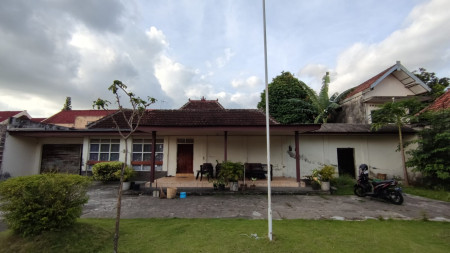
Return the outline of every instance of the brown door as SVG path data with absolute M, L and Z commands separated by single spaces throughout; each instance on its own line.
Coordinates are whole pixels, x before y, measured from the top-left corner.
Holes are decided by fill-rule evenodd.
M 178 144 L 177 159 L 177 173 L 193 173 L 193 144 Z
M 42 148 L 42 156 L 40 172 L 42 173 L 49 172 L 54 172 L 74 174 L 80 174 L 81 164 L 81 155 L 82 145 L 76 144 L 45 144 Z

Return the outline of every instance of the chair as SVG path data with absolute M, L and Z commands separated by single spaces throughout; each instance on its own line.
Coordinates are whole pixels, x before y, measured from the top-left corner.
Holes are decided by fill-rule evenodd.
M 198 179 L 200 173 L 200 181 L 202 181 L 203 174 L 206 174 L 209 181 L 210 177 L 213 177 L 213 165 L 210 163 L 205 163 L 202 165 L 200 165 L 200 170 L 197 171 L 196 180 Z

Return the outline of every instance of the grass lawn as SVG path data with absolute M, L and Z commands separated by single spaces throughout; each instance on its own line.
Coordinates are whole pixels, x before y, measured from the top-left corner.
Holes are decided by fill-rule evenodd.
M 119 245 L 120 252 L 376 252 L 447 252 L 450 247 L 450 223 L 439 222 L 379 220 L 359 221 L 299 220 L 278 220 L 273 222 L 274 239 L 271 243 L 267 238 L 267 220 L 219 219 L 127 219 L 121 221 L 121 235 Z M 32 238 L 23 238 L 13 235 L 8 231 L 0 232 L 0 252 L 112 252 L 112 242 L 114 226 L 114 219 L 80 219 L 75 228 L 65 231 L 48 233 Z M 253 238 L 250 234 L 256 234 L 260 239 Z
M 429 198 L 443 201 L 450 202 L 450 193 L 449 191 L 441 190 L 434 190 L 418 187 L 403 187 L 403 192 L 409 194 L 425 197 Z

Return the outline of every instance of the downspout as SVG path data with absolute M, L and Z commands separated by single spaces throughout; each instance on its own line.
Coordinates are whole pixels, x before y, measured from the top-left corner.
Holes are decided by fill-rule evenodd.
M 299 146 L 299 135 L 298 131 L 295 131 L 295 151 L 296 169 L 296 176 L 297 182 L 300 182 L 301 175 L 300 172 L 300 163 Z
M 152 131 L 152 146 L 151 165 L 151 169 L 150 182 L 153 183 L 155 179 L 155 164 L 156 153 L 155 155 L 156 149 L 156 131 Z
M 227 144 L 228 138 L 227 131 L 224 131 L 224 161 L 227 161 Z

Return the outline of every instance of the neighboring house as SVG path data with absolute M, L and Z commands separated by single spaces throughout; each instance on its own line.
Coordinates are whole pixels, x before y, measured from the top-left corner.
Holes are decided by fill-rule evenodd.
M 85 129 L 87 124 L 94 122 L 116 111 L 92 110 L 63 110 L 58 113 L 48 118 L 41 121 L 43 123 L 50 124 L 79 129 Z
M 266 138 L 265 113 L 254 109 L 224 109 L 217 100 L 190 100 L 178 110 L 148 110 L 143 118 L 139 127 L 127 144 L 119 137 L 111 117 L 115 118 L 124 129 L 121 115 L 112 114 L 102 118 L 79 129 L 23 120 L 13 121 L 8 130 L 9 137 L 6 143 L 5 167 L 12 176 L 36 174 L 47 171 L 59 171 L 84 174 L 89 173 L 92 165 L 101 161 L 124 161 L 126 154 L 132 166 L 138 173 L 139 178 L 146 181 L 166 175 L 173 176 L 186 173 L 194 174 L 204 162 L 215 164 L 224 160 L 255 163 L 266 163 Z M 387 128 L 377 132 L 370 131 L 370 125 L 354 124 L 308 124 L 282 125 L 270 118 L 271 150 L 271 161 L 274 177 L 290 177 L 299 180 L 305 176 L 310 175 L 312 170 L 326 164 L 337 165 L 339 174 L 347 173 L 355 176 L 359 163 L 367 163 L 378 172 L 391 176 L 402 174 L 400 153 L 394 151 L 397 147 L 396 128 Z M 405 128 L 405 138 L 409 138 L 413 131 Z M 125 145 L 128 145 L 129 155 L 123 152 Z M 156 173 L 152 175 L 151 168 L 154 163 Z
M 6 135 L 7 126 L 9 123 L 10 118 L 14 117 L 15 118 L 24 117 L 22 116 L 29 118 L 27 119 L 31 119 L 31 116 L 26 112 L 28 111 L 0 111 L 0 173 L 2 173 L 3 154 L 4 152 L 5 147 Z
M 413 74 L 410 72 L 398 61 L 397 63 L 352 89 L 348 95 L 341 101 L 341 108 L 338 116 L 336 122 L 341 123 L 371 124 L 371 111 L 378 109 L 378 106 L 390 101 L 408 98 L 426 93 L 431 90 L 431 89 Z
M 431 104 L 419 112 L 421 113 L 427 111 L 436 111 L 448 109 L 450 108 L 450 90 L 447 90 L 444 94 L 440 96 Z

